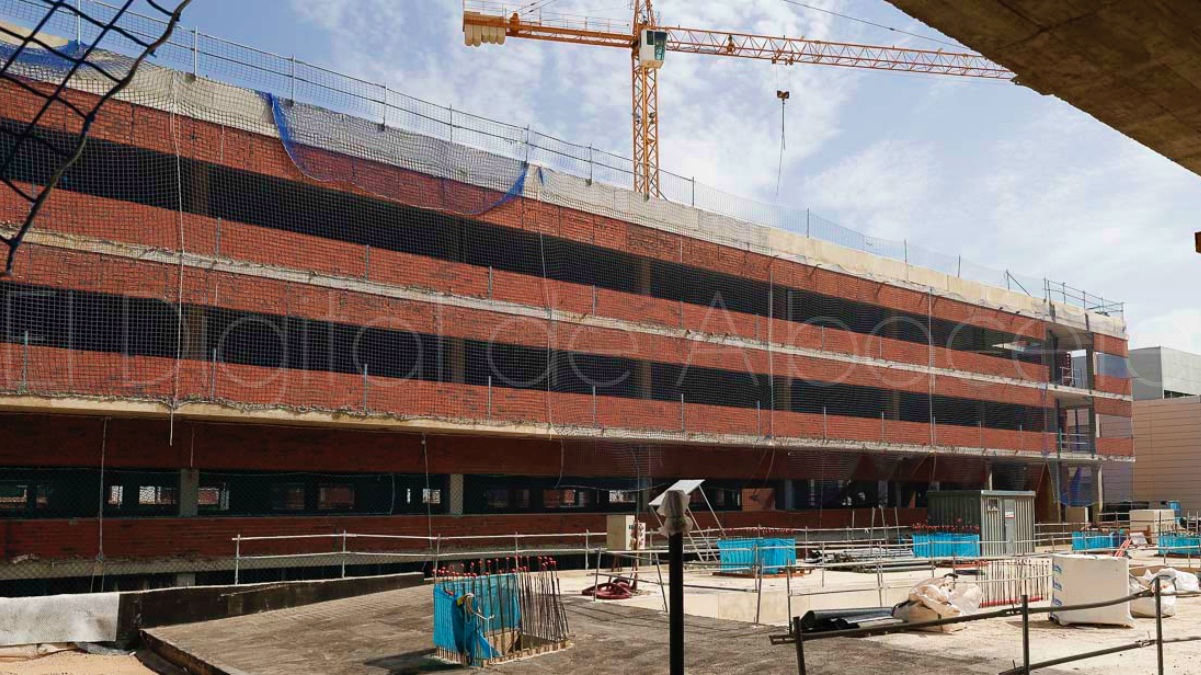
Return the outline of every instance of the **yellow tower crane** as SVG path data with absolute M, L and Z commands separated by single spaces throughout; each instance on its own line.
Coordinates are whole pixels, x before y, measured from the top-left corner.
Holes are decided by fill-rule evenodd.
M 467 45 L 502 44 L 508 37 L 629 49 L 631 53 L 634 190 L 645 195 L 660 196 L 657 74 L 667 51 L 757 59 L 786 64 L 810 64 L 1001 80 L 1013 80 L 1015 74 L 977 54 L 843 43 L 690 28 L 661 26 L 652 8 L 652 0 L 633 0 L 633 21 L 629 23 L 560 14 L 545 14 L 533 11 L 534 3 L 518 6 L 490 0 L 463 0 L 463 35 Z

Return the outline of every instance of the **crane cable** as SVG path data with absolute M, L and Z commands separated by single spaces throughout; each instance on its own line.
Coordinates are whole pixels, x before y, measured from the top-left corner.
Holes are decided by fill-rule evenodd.
M 824 13 L 859 23 L 929 41 L 962 49 L 962 45 L 955 43 L 900 29 L 830 10 L 814 6 L 795 0 L 782 0 L 784 2 L 810 10 Z
M 786 146 L 785 127 L 785 111 L 786 105 L 789 95 L 789 91 L 777 90 L 777 95 L 781 104 L 780 143 L 778 165 L 776 189 L 775 194 L 778 199 L 782 176 L 782 169 L 784 154 Z

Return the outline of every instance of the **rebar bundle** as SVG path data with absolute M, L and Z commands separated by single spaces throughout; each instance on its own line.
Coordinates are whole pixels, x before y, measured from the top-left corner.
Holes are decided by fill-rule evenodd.
M 464 665 L 485 665 L 563 648 L 568 645 L 569 627 L 563 604 L 556 560 L 546 557 L 512 557 L 500 559 L 487 559 L 453 568 L 438 569 L 439 582 L 435 584 L 434 641 L 440 657 Z

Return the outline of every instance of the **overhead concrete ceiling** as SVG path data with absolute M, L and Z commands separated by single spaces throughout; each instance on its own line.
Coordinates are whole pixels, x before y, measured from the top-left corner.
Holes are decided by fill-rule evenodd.
M 1056 96 L 1190 170 L 1201 175 L 1201 0 L 888 0 L 896 7 L 1017 73 L 1019 82 L 1041 93 Z

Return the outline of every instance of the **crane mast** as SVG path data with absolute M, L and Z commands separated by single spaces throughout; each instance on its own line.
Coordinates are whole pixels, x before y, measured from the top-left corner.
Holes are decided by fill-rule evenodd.
M 466 45 L 503 44 L 507 37 L 630 49 L 631 66 L 633 188 L 645 196 L 660 197 L 658 73 L 666 51 L 754 59 L 789 65 L 810 64 L 982 79 L 1014 80 L 1015 74 L 977 54 L 857 44 L 690 28 L 661 26 L 654 13 L 651 0 L 632 0 L 633 16 L 630 24 L 574 16 L 534 14 L 490 0 L 464 0 L 463 27 Z

